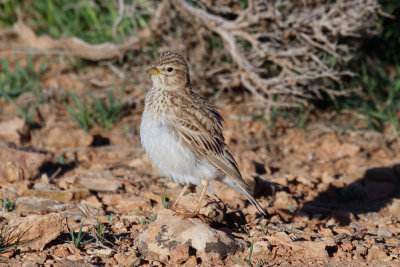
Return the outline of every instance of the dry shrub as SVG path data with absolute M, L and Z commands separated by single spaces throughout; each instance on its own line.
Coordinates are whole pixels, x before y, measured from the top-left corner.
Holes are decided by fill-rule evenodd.
M 248 1 L 248 7 L 243 7 L 238 3 L 247 1 L 211 0 L 195 1 L 193 5 L 183 0 L 170 0 L 173 6 L 186 23 L 182 26 L 182 21 L 174 21 L 187 32 L 189 28 L 194 34 L 183 36 L 188 55 L 196 53 L 196 58 L 192 58 L 192 65 L 196 65 L 196 73 L 202 73 L 204 78 L 211 78 L 218 82 L 218 88 L 230 88 L 242 86 L 249 90 L 264 109 L 268 116 L 272 106 L 284 108 L 298 107 L 299 103 L 306 104 L 309 98 L 321 97 L 321 92 L 325 93 L 333 99 L 348 92 L 335 89 L 335 84 L 340 84 L 343 75 L 353 75 L 345 67 L 360 42 L 362 37 L 379 33 L 375 28 L 381 7 L 376 0 L 353 0 L 331 1 L 316 0 L 290 1 L 281 0 L 271 1 Z M 204 43 L 214 33 L 223 41 L 224 51 L 215 53 L 208 51 Z M 232 62 L 221 63 L 221 56 L 226 57 L 227 52 Z

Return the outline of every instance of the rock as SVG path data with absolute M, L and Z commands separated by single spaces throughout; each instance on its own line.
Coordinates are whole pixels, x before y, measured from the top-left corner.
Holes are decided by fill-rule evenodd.
M 134 261 L 137 260 L 138 256 L 135 255 L 135 253 L 131 252 L 127 254 L 118 253 L 114 255 L 114 259 L 117 261 L 120 266 L 131 266 Z M 140 264 L 136 265 L 139 266 L 139 265 Z
M 58 149 L 70 148 L 83 147 L 87 147 L 93 142 L 93 138 L 90 134 L 83 130 L 78 128 L 77 129 L 75 125 L 71 125 L 67 123 L 56 123 L 58 124 L 53 124 L 42 129 L 40 136 L 40 142 L 43 146 L 47 148 Z
M 170 256 L 171 260 L 176 263 L 181 264 L 186 261 L 189 257 L 189 246 L 186 244 L 179 244 L 171 251 Z
M 85 204 L 89 206 L 98 208 L 102 208 L 102 204 L 98 199 L 96 196 L 92 195 L 86 198 L 81 200 L 80 202 L 81 204 Z
M 53 248 L 52 254 L 57 257 L 61 258 L 65 258 L 71 254 L 71 253 L 68 248 L 69 247 L 67 247 L 63 245 L 58 245 L 55 249 Z
M 60 204 L 58 201 L 54 200 L 42 199 L 34 197 L 20 197 L 16 199 L 15 204 L 15 210 L 22 215 L 27 216 L 25 215 L 36 214 L 43 215 L 51 212 L 50 210 L 51 208 Z
M 372 246 L 369 250 L 368 248 L 368 253 L 366 257 L 367 261 L 375 260 L 382 259 L 380 260 L 387 258 L 387 256 L 383 248 L 376 245 L 372 245 Z
M 15 200 L 15 206 L 16 204 L 15 210 L 23 215 L 38 214 L 47 214 L 52 212 L 56 212 L 61 213 L 62 217 L 67 218 L 72 220 L 95 219 L 99 216 L 104 215 L 104 210 L 97 208 L 88 206 L 80 203 L 76 204 L 72 203 L 61 203 L 55 200 L 44 199 L 33 197 L 21 197 Z
M 0 184 L 6 184 L 4 183 L 19 181 L 25 179 L 31 179 L 38 175 L 39 169 L 46 161 L 46 157 L 44 154 L 31 152 L 27 152 L 5 147 L 0 146 Z
M 296 202 L 291 196 L 291 195 L 284 191 L 279 191 L 281 192 L 277 192 L 275 196 L 274 207 L 276 209 L 283 209 L 287 210 L 288 209 L 292 206 L 295 208 L 297 207 L 297 203 Z
M 29 131 L 29 128 L 23 119 L 17 118 L 7 121 L 0 122 L 0 139 L 2 139 L 7 142 L 11 142 L 17 144 L 17 145 L 21 144 L 21 140 L 28 135 Z
M 346 252 L 349 252 L 353 250 L 353 244 L 349 242 L 345 243 L 344 243 L 340 245 L 341 249 Z
M 150 208 L 151 206 L 150 200 L 143 197 L 125 195 L 115 194 L 106 194 L 108 195 L 104 195 L 102 199 L 102 203 L 108 206 L 111 211 L 114 211 L 120 213 L 128 213 L 133 212 L 142 211 L 147 208 Z
M 389 238 L 393 235 L 392 234 L 388 229 L 383 228 L 379 228 L 377 232 L 378 237 L 381 238 Z
M 97 191 L 102 192 L 115 192 L 123 187 L 123 183 L 120 181 L 116 179 L 109 178 L 95 177 L 80 177 L 75 180 L 75 185 L 80 188 L 85 188 L 89 190 Z
M 37 184 L 35 184 L 34 189 L 36 190 L 28 190 L 23 194 L 27 196 L 32 196 L 40 198 L 57 200 L 61 202 L 68 202 L 72 200 L 79 200 L 83 198 L 87 197 L 91 195 L 89 191 L 86 189 L 78 189 L 62 190 L 58 190 L 57 186 L 51 185 L 55 187 L 55 189 L 49 188 L 43 188 L 43 186 L 37 186 Z M 45 184 L 43 183 L 37 183 L 40 184 Z
M 363 256 L 367 254 L 367 248 L 361 244 L 355 244 L 355 253 L 359 255 L 362 255 Z
M 388 206 L 388 210 L 393 217 L 400 221 L 400 199 L 394 198 L 393 198 L 391 202 Z
M 180 245 L 186 245 L 192 250 L 196 252 L 196 256 L 204 257 L 204 259 L 211 258 L 222 258 L 233 254 L 239 250 L 243 249 L 246 245 L 245 241 L 235 238 L 223 231 L 214 229 L 204 223 L 199 219 L 195 218 L 186 219 L 182 216 L 174 215 L 173 211 L 167 209 L 159 210 L 157 219 L 140 233 L 135 240 L 138 249 L 147 256 L 154 257 L 160 259 L 170 256 L 172 251 Z
M 271 246 L 269 242 L 267 241 L 258 241 L 254 243 L 253 249 L 253 253 L 258 253 L 265 252 L 269 251 L 269 250 Z
M 36 250 L 41 250 L 47 244 L 51 241 L 58 237 L 63 230 L 63 226 L 62 221 L 63 219 L 61 215 L 56 213 L 50 213 L 52 214 L 40 215 L 30 215 L 26 217 L 14 218 L 8 221 L 5 232 L 7 230 L 9 240 L 15 240 L 16 244 L 21 244 L 21 248 Z
M 338 151 L 336 156 L 338 157 L 342 157 L 346 156 L 353 157 L 360 151 L 360 147 L 357 145 L 349 143 L 343 143 L 345 144 L 341 144 Z
M 222 223 L 226 213 L 226 206 L 221 200 L 214 196 L 205 195 L 202 204 L 204 205 L 200 209 L 200 213 L 211 222 Z M 189 212 L 194 212 L 197 207 L 200 195 L 198 194 L 189 193 L 189 194 L 183 196 L 179 202 L 178 207 L 183 209 Z
M 266 237 L 272 246 L 281 245 L 286 247 L 290 247 L 295 253 L 301 253 L 305 258 L 309 258 L 315 260 L 323 260 L 329 258 L 325 243 L 320 241 L 292 241 L 288 234 L 284 232 L 279 232 Z
M 87 253 L 93 255 L 97 255 L 103 257 L 109 257 L 112 253 L 113 251 L 109 248 L 105 248 L 97 249 L 91 248 L 87 250 Z

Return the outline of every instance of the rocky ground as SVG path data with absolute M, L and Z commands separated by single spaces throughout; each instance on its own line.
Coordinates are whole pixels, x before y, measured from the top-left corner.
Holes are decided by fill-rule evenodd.
M 82 92 L 88 83 L 98 87 L 93 92 L 103 96 L 104 84 L 110 85 L 115 76 L 106 66 L 94 68 L 89 72 L 78 73 L 55 66 L 42 77 L 43 91 L 49 97 L 36 114 L 36 125 L 30 127 L 18 116 L 14 105 L 0 97 L 0 195 L 2 202 L 0 237 L 1 264 L 14 266 L 55 265 L 71 266 L 90 265 L 110 266 L 115 265 L 168 266 L 172 265 L 233 266 L 271 266 L 275 265 L 320 266 L 399 266 L 400 260 L 400 139 L 391 133 L 390 128 L 385 134 L 364 130 L 361 122 L 348 115 L 337 117 L 332 111 L 311 116 L 304 129 L 297 128 L 292 121 L 280 119 L 272 129 L 256 116 L 254 107 L 241 95 L 229 98 L 220 97 L 216 102 L 224 118 L 224 134 L 243 175 L 255 191 L 258 201 L 269 213 L 269 218 L 261 218 L 245 197 L 221 184 L 213 184 L 201 212 L 208 221 L 204 222 L 197 218 L 187 218 L 168 209 L 181 190 L 181 186 L 161 177 L 140 145 L 138 129 L 143 108 L 143 98 L 148 81 L 137 87 L 138 80 L 128 82 L 123 100 L 127 114 L 108 131 L 96 126 L 87 131 L 78 128 L 66 111 L 65 96 L 69 91 Z M 199 188 L 194 188 L 180 201 L 180 209 L 193 210 L 199 195 Z M 30 95 L 21 95 L 16 101 L 22 101 Z M 144 81 L 148 76 L 136 69 Z

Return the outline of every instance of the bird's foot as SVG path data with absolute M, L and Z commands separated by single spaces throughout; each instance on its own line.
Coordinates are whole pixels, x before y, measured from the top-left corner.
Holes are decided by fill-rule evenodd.
M 171 210 L 175 211 L 175 214 L 178 215 L 182 215 L 185 219 L 198 217 L 202 222 L 206 223 L 208 222 L 206 218 L 201 214 L 200 214 L 199 210 L 193 211 L 195 212 L 190 212 L 184 209 L 178 208 L 176 207 L 172 208 L 171 206 Z
M 207 219 L 201 214 L 200 214 L 199 210 L 196 210 L 196 211 L 189 213 L 183 214 L 183 215 L 186 219 L 191 218 L 198 217 L 203 223 L 207 223 Z

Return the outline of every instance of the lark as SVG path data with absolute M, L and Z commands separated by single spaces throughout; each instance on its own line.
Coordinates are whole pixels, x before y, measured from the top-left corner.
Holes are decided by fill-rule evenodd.
M 192 217 L 198 215 L 210 181 L 215 180 L 223 183 L 235 190 L 245 195 L 262 216 L 266 214 L 254 197 L 252 191 L 242 177 L 237 164 L 225 142 L 222 130 L 222 123 L 223 119 L 213 104 L 194 93 L 191 87 L 188 65 L 182 56 L 174 52 L 164 52 L 155 59 L 151 68 L 147 70 L 151 77 L 153 86 L 146 94 L 145 105 L 140 128 L 141 143 L 145 150 L 161 173 L 176 182 L 185 185 L 182 191 L 171 208 L 175 209 L 179 201 L 191 184 L 198 185 L 202 183 L 203 187 L 196 210 L 191 213 Z

